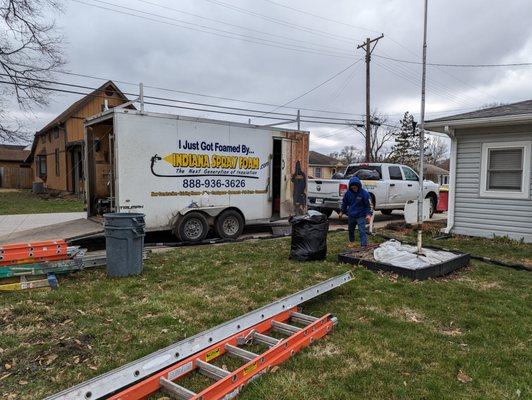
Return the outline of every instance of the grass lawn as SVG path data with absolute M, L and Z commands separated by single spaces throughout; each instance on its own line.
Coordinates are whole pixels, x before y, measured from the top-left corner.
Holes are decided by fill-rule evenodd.
M 74 212 L 83 211 L 84 206 L 81 200 L 53 198 L 47 199 L 38 196 L 34 194 L 29 190 L 0 190 L 0 215 L 17 214 L 49 213 L 64 212 Z
M 473 261 L 472 266 L 444 279 L 416 282 L 355 267 L 353 281 L 305 305 L 304 312 L 318 316 L 331 311 L 340 322 L 333 333 L 284 363 L 275 373 L 265 375 L 248 386 L 239 398 L 243 400 L 272 399 L 502 399 L 531 398 L 532 320 L 530 293 L 532 278 L 530 272 L 508 269 Z M 343 248 L 346 233 L 330 233 L 329 238 L 329 255 L 326 261 L 304 263 L 288 261 L 289 239 L 283 239 L 214 246 L 182 248 L 150 256 L 142 276 L 117 280 L 106 279 L 103 269 L 88 271 L 61 279 L 59 290 L 19 292 L 0 296 L 0 398 L 5 399 L 38 399 L 109 370 L 310 285 L 348 270 L 350 266 L 336 263 L 336 255 Z M 525 249 L 530 254 L 532 245 Z

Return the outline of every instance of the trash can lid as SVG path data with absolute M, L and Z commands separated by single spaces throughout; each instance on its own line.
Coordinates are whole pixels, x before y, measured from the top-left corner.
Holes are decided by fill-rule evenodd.
M 142 213 L 130 213 L 118 212 L 116 213 L 107 213 L 103 214 L 104 218 L 125 218 L 123 219 L 136 218 L 143 217 L 146 215 Z

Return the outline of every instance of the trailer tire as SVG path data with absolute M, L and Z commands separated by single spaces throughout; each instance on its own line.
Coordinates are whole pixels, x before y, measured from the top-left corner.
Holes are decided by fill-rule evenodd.
M 182 218 L 178 221 L 178 225 L 176 231 L 180 240 L 187 242 L 193 242 L 191 243 L 199 242 L 205 239 L 207 235 L 209 230 L 209 226 L 206 218 L 204 214 L 197 212 L 193 211 L 188 213 Z
M 216 232 L 221 238 L 226 239 L 236 239 L 242 234 L 244 227 L 244 219 L 238 211 L 234 210 L 225 210 L 217 217 L 215 225 Z

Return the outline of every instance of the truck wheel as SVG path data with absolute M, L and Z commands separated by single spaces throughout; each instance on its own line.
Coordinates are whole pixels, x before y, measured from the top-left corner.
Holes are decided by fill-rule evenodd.
M 215 226 L 217 234 L 222 238 L 227 239 L 235 239 L 239 237 L 242 233 L 244 228 L 244 220 L 240 213 L 234 210 L 226 210 L 221 213 L 216 220 L 216 224 Z
M 391 215 L 393 211 L 392 209 L 382 209 L 380 210 L 383 215 Z
M 188 212 L 178 223 L 177 232 L 180 240 L 188 242 L 199 242 L 205 239 L 208 233 L 209 228 L 208 223 L 206 217 L 202 213 L 198 212 Z

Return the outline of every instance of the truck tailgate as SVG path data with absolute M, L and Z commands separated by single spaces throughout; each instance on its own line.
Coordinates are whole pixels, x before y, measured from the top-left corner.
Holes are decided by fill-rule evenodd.
M 308 196 L 310 197 L 328 199 L 335 199 L 339 200 L 339 188 L 340 180 L 324 179 L 310 179 L 308 182 Z

